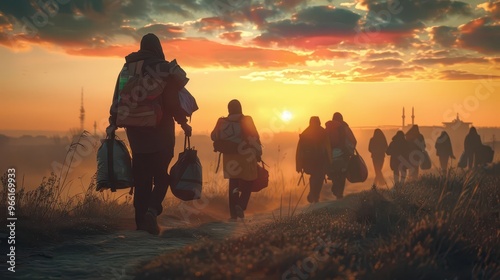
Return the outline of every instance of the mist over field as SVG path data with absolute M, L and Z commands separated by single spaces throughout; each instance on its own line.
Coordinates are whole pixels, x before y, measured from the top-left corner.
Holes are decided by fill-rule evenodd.
M 85 191 L 96 171 L 96 153 L 103 135 L 92 135 L 82 138 L 75 151 L 70 149 L 71 142 L 78 142 L 78 134 L 71 138 L 69 133 L 65 136 L 56 135 L 52 136 L 32 136 L 28 135 L 13 137 L 4 136 L 0 134 L 0 170 L 6 170 L 11 167 L 16 167 L 19 186 L 23 185 L 28 190 L 34 189 L 41 183 L 43 178 L 49 176 L 53 171 L 57 176 L 68 174 L 67 180 L 71 186 L 68 190 L 68 194 L 75 194 Z M 297 182 L 299 176 L 295 170 L 295 153 L 299 137 L 298 133 L 288 132 L 268 133 L 264 132 L 260 134 L 263 144 L 263 159 L 273 172 L 278 172 L 289 180 Z M 205 185 L 210 183 L 207 178 L 222 178 L 222 171 L 215 175 L 218 153 L 213 152 L 212 142 L 208 135 L 194 135 L 191 139 L 191 145 L 195 147 L 203 167 Z M 371 156 L 368 150 L 368 143 L 373 134 L 373 129 L 352 129 L 358 141 L 357 149 L 367 164 L 369 172 L 369 177 L 367 182 L 371 182 L 374 175 Z M 425 127 L 421 130 L 426 141 L 426 148 L 430 155 L 434 167 L 438 167 L 439 162 L 435 152 L 434 145 L 438 135 L 443 129 L 439 127 L 431 127 L 427 129 Z M 492 128 L 484 129 L 478 128 L 479 133 L 482 137 L 484 143 L 489 144 L 497 151 L 500 144 L 491 142 L 495 134 L 500 135 L 500 130 Z M 170 167 L 177 160 L 178 154 L 183 149 L 184 137 L 182 133 L 177 133 L 174 155 Z M 454 155 L 458 158 L 463 150 L 463 139 L 452 138 Z M 385 160 L 383 172 L 389 183 L 392 179 L 392 172 L 389 167 L 389 156 Z M 382 128 L 388 142 L 390 142 L 398 128 Z M 121 131 L 117 135 L 128 144 L 125 132 Z M 495 161 L 500 160 L 500 153 L 496 152 Z M 451 164 L 456 167 L 456 159 Z M 271 180 L 276 179 L 271 172 Z

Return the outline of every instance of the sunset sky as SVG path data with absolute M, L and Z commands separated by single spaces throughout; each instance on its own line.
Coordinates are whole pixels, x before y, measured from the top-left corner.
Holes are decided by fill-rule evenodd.
M 401 110 L 405 106 L 408 124 L 411 113 L 411 106 L 415 107 L 416 122 L 422 125 L 438 125 L 444 121 L 451 121 L 459 113 L 461 118 L 478 126 L 500 126 L 500 1 L 402 0 L 345 0 L 341 1 L 289 0 L 278 1 L 258 0 L 79 0 L 27 1 L 1 0 L 0 5 L 0 55 L 2 59 L 0 70 L 1 88 L 0 132 L 11 130 L 39 130 L 66 131 L 79 126 L 80 91 L 83 86 L 86 115 L 85 128 L 92 131 L 95 120 L 100 130 L 105 128 L 116 78 L 127 54 L 138 50 L 141 37 L 150 32 L 160 36 L 167 60 L 176 59 L 186 71 L 190 80 L 187 87 L 197 99 L 200 110 L 193 115 L 192 124 L 195 133 L 210 132 L 219 117 L 227 114 L 226 103 L 235 97 L 242 102 L 244 113 L 252 116 L 258 128 L 269 132 L 294 131 L 306 128 L 310 115 L 318 115 L 324 123 L 338 110 L 352 127 L 401 124 Z

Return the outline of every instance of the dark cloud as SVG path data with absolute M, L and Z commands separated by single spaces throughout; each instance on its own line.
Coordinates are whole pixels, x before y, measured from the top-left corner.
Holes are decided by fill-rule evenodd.
M 229 32 L 221 33 L 218 37 L 222 39 L 224 39 L 231 42 L 237 42 L 241 40 L 241 34 L 242 32 L 237 31 L 235 32 Z
M 371 18 L 387 22 L 395 22 L 400 21 L 404 23 L 415 23 L 423 21 L 436 21 L 443 20 L 452 15 L 473 16 L 473 8 L 467 3 L 459 1 L 445 0 L 405 0 L 391 1 L 369 0 L 360 0 L 361 4 L 367 7 L 368 11 L 368 18 Z
M 178 26 L 171 24 L 153 24 L 144 27 L 137 30 L 137 33 L 141 35 L 141 37 L 146 34 L 149 33 L 153 33 L 159 37 L 161 39 L 169 39 L 174 38 L 183 37 L 184 33 L 185 33 L 184 29 L 180 26 Z
M 489 63 L 490 61 L 489 59 L 481 57 L 442 57 L 438 58 L 423 58 L 413 59 L 411 62 L 415 64 L 428 66 L 437 64 L 446 66 L 458 64 L 480 64 Z
M 464 25 L 459 27 L 460 35 L 458 41 L 460 46 L 464 48 L 475 50 L 479 52 L 486 53 L 500 53 L 500 26 L 492 19 L 488 17 L 483 17 L 471 21 Z
M 219 17 L 209 17 L 207 18 L 203 18 L 197 21 L 194 25 L 198 30 L 198 31 L 206 33 L 212 33 L 216 31 L 231 31 L 235 28 L 235 24 L 232 20 L 228 19 L 224 19 Z
M 454 27 L 444 26 L 435 26 L 437 27 L 432 27 L 430 32 L 431 38 L 434 42 L 444 47 L 449 47 L 454 46 L 459 35 L 458 28 Z
M 292 16 L 291 19 L 281 20 L 267 24 L 261 35 L 255 38 L 255 42 L 260 45 L 278 44 L 279 45 L 294 45 L 300 47 L 314 46 L 315 47 L 320 45 L 325 46 L 338 44 L 343 41 L 343 37 L 350 37 L 354 36 L 356 27 L 361 16 L 346 9 L 333 8 L 328 6 L 314 6 L 302 10 Z
M 446 80 L 464 80 L 491 79 L 500 79 L 500 76 L 496 75 L 475 74 L 466 71 L 454 70 L 445 70 L 440 72 L 440 78 Z

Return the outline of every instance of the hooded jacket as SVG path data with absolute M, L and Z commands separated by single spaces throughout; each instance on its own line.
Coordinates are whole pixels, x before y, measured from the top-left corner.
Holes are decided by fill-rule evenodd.
M 335 113 L 331 121 L 325 122 L 325 128 L 330 141 L 330 147 L 335 154 L 335 150 L 341 150 L 344 155 L 349 156 L 353 154 L 357 143 L 357 141 L 352 131 L 347 123 L 343 119 L 342 115 L 339 113 Z
M 409 146 L 407 141 L 406 141 L 404 133 L 399 130 L 393 138 L 386 151 L 387 155 L 391 156 L 390 163 L 391 170 L 398 170 L 402 165 L 404 161 L 408 161 L 409 151 Z
M 440 157 L 454 157 L 454 154 L 453 154 L 451 141 L 448 134 L 447 133 L 443 131 L 436 141 L 435 145 L 436 151 L 436 155 Z
M 332 154 L 328 136 L 325 129 L 319 124 L 310 124 L 299 136 L 299 140 L 296 153 L 296 169 L 299 173 L 302 169 L 307 174 L 326 172 L 328 167 L 332 162 Z
M 172 155 L 175 142 L 175 132 L 174 119 L 180 124 L 187 122 L 186 114 L 180 106 L 178 91 L 186 84 L 178 84 L 168 74 L 172 66 L 165 59 L 159 38 L 152 34 L 146 34 L 141 41 L 141 47 L 139 51 L 131 53 L 125 57 L 126 65 L 133 62 L 144 60 L 142 71 L 143 73 L 153 73 L 161 77 L 167 81 L 165 90 L 162 95 L 163 111 L 163 115 L 157 127 L 130 127 L 126 128 L 127 137 L 129 141 L 132 153 L 152 153 L 165 151 Z M 114 89 L 113 103 L 110 110 L 110 124 L 116 124 L 118 102 L 119 90 L 119 76 Z
M 383 159 L 385 156 L 386 151 L 388 147 L 388 144 L 384 134 L 383 133 L 380 129 L 376 129 L 374 133 L 374 136 L 370 139 L 369 143 L 369 147 L 368 149 L 374 159 Z

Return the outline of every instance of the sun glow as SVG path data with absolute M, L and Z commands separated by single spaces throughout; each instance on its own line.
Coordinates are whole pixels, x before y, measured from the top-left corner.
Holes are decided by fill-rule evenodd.
M 289 111 L 286 110 L 281 113 L 281 117 L 282 121 L 287 122 L 288 122 L 293 118 L 293 114 Z

